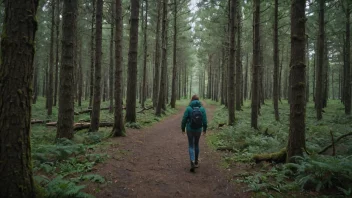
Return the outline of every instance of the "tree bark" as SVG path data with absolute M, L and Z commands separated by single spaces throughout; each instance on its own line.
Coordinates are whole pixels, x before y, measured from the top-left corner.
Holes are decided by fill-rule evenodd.
M 236 44 L 235 43 L 236 25 L 235 20 L 236 22 L 236 12 L 237 0 L 229 0 L 231 1 L 230 6 L 230 32 L 229 30 L 230 36 L 230 46 L 229 55 L 228 76 L 228 85 L 227 83 L 228 89 L 228 114 L 229 112 L 228 123 L 229 125 L 233 125 L 235 122 L 235 61 L 236 47 L 235 49 Z
M 57 106 L 58 85 L 59 83 L 59 54 L 60 40 L 59 36 L 60 36 L 60 15 L 60 1 L 58 0 L 54 1 L 56 2 L 57 12 L 55 20 L 56 36 L 55 42 L 56 44 L 56 50 L 55 73 L 55 77 L 54 94 L 54 106 Z
M 246 57 L 246 67 L 245 71 L 244 86 L 244 90 L 243 92 L 244 100 L 247 100 L 248 98 L 248 77 L 249 61 L 249 57 L 247 52 Z
M 0 190 L 2 197 L 9 197 L 24 198 L 36 196 L 34 186 L 31 162 L 30 130 L 31 120 L 32 91 L 33 63 L 35 48 L 34 44 L 37 27 L 36 15 L 38 4 L 38 0 L 20 0 L 16 1 L 8 0 L 3 1 L 5 8 L 5 16 L 3 22 L 4 25 L 1 36 L 0 81 L 0 160 Z
M 126 110 L 126 122 L 132 122 L 130 123 L 136 122 L 136 103 L 137 81 L 137 64 L 138 56 L 137 58 L 138 44 L 139 12 L 139 0 L 131 0 L 131 14 L 130 39 L 129 43 L 128 64 L 128 72 L 127 87 Z
M 213 74 L 212 65 L 213 54 L 208 53 L 208 78 L 207 97 L 208 99 L 212 99 L 212 93 L 211 95 L 212 91 L 212 78 Z M 187 95 L 187 93 L 186 89 L 187 85 L 185 87 L 185 95 Z M 185 80 L 186 82 L 187 78 L 185 75 Z
M 279 69 L 279 73 L 278 88 L 278 98 L 281 103 L 282 91 L 282 73 L 283 63 L 284 55 L 283 57 L 284 53 L 284 44 L 282 47 L 281 60 Z
M 60 82 L 59 101 L 58 124 L 57 133 L 56 138 L 62 138 L 73 139 L 74 108 L 74 68 L 75 44 L 76 26 L 77 22 L 78 6 L 78 2 L 75 0 L 64 0 L 63 12 L 62 33 L 62 57 L 61 59 L 62 63 L 60 66 Z
M 317 49 L 318 47 L 317 67 L 316 90 L 316 96 L 315 101 L 316 107 L 317 119 L 320 120 L 322 119 L 322 109 L 323 103 L 322 105 L 323 99 L 323 71 L 324 61 L 323 63 L 324 57 L 324 52 L 325 46 L 324 48 L 325 40 L 325 35 L 324 26 L 325 28 L 324 19 L 324 14 L 325 0 L 319 0 L 319 31 L 318 44 Z
M 49 72 L 50 56 L 48 56 L 47 60 L 46 58 L 45 67 L 45 93 L 46 101 L 45 108 L 48 109 L 49 99 L 48 94 L 49 96 L 49 84 L 48 86 L 49 82 Z
M 90 91 L 89 106 L 92 106 L 93 101 L 94 85 L 94 54 L 95 50 L 94 45 L 94 41 L 95 37 L 94 33 L 95 15 L 96 17 L 95 10 L 95 6 L 96 0 L 92 0 L 92 6 L 93 12 L 92 10 L 91 33 L 91 42 L 90 59 Z
M 237 17 L 237 21 L 236 23 L 238 27 L 237 28 L 238 32 L 237 33 L 237 42 L 236 61 L 236 73 L 235 71 L 236 77 L 236 89 L 235 93 L 236 101 L 236 110 L 240 111 L 241 109 L 242 94 L 241 91 L 242 83 L 241 85 L 242 74 L 242 70 L 241 72 L 242 67 L 241 48 L 241 19 L 241 14 L 242 10 L 241 9 L 241 5 L 240 1 L 238 1 L 238 5 L 236 7 Z
M 114 124 L 112 132 L 112 136 L 115 137 L 121 136 L 125 136 L 125 130 L 123 116 L 123 106 L 122 108 L 123 100 L 123 85 L 122 56 L 123 23 L 122 10 L 122 0 L 116 0 L 115 5 L 116 9 L 114 10 L 115 12 L 115 87 L 115 91 L 114 95 L 115 99 L 114 116 Z
M 114 87 L 114 48 L 114 24 L 116 19 L 115 18 L 116 11 L 114 10 L 116 9 L 115 2 L 112 2 L 111 7 L 112 5 L 111 15 L 112 19 L 111 24 L 111 28 L 110 37 L 111 35 L 110 42 L 110 56 L 109 75 L 109 94 L 110 108 L 109 113 L 113 113 L 113 109 L 114 91 L 113 93 Z
M 344 93 L 345 109 L 345 113 L 346 115 L 350 115 L 351 113 L 351 95 L 350 70 L 350 11 L 349 4 L 351 4 L 347 2 L 346 9 L 346 30 L 345 49 L 345 71 L 344 82 L 345 80 L 344 87 Z
M 278 38 L 278 0 L 275 0 L 274 17 L 274 52 L 273 57 L 274 65 L 273 84 L 273 98 L 274 108 L 275 120 L 278 121 L 279 121 L 279 111 L 278 107 L 279 97 L 279 92 L 278 87 L 279 89 L 278 82 L 279 56 L 279 52 L 278 45 L 279 47 Z
M 309 86 L 310 88 L 309 81 L 309 68 L 310 70 L 309 65 L 310 60 L 309 57 L 309 45 L 308 34 L 306 37 L 306 66 L 307 64 L 306 69 L 306 101 L 308 104 L 309 100 Z
M 225 103 L 225 91 L 226 87 L 225 80 L 226 73 L 225 72 L 225 68 L 227 65 L 225 60 L 225 56 L 226 50 L 224 46 L 226 45 L 226 42 L 223 42 L 222 53 L 221 71 L 221 105 L 224 105 Z
M 102 23 L 103 15 L 102 17 L 103 11 L 103 0 L 97 0 L 96 15 L 96 26 L 95 43 L 96 47 L 95 52 L 95 72 L 94 93 L 93 107 L 92 111 L 91 120 L 90 132 L 94 132 L 98 131 L 99 127 L 100 117 L 101 95 L 101 66 L 102 56 L 101 58 L 102 52 Z
M 143 81 L 142 88 L 141 105 L 143 109 L 145 107 L 145 103 L 147 96 L 147 58 L 148 48 L 147 37 L 148 19 L 148 0 L 144 0 L 145 2 L 145 8 L 144 25 L 144 52 L 143 69 Z
M 259 76 L 258 76 L 260 68 L 260 33 L 259 29 L 260 25 L 260 0 L 254 0 L 253 25 L 253 59 L 252 80 L 252 93 L 251 114 L 251 127 L 258 129 L 258 120 L 257 122 L 258 116 L 259 94 Z
M 153 93 L 153 106 L 155 107 L 157 106 L 158 98 L 160 83 L 160 41 L 160 36 L 161 10 L 161 0 L 157 1 L 157 8 L 158 12 L 157 17 L 156 36 L 155 38 L 156 42 L 155 47 L 155 59 L 154 74 Z
M 174 27 L 173 48 L 173 62 L 172 79 L 172 83 L 171 100 L 171 104 L 170 102 L 171 108 L 175 108 L 176 106 L 176 86 L 177 80 L 176 82 L 177 74 L 177 0 L 174 0 Z
M 77 97 L 78 102 L 78 106 L 82 106 L 83 87 L 83 67 L 82 69 L 83 59 L 82 55 L 83 47 L 83 43 L 81 38 L 79 41 L 80 48 L 79 46 L 79 57 L 78 78 L 78 99 Z
M 158 101 L 155 114 L 157 115 L 155 116 L 161 116 L 161 111 L 162 109 L 166 109 L 165 100 L 165 96 L 166 78 L 167 64 L 166 66 L 167 56 L 167 16 L 168 12 L 167 7 L 168 0 L 163 0 L 163 12 L 162 19 L 163 17 L 162 24 L 162 57 L 161 72 L 160 87 L 159 92 Z
M 102 101 L 105 102 L 107 98 L 107 88 L 108 90 L 107 85 L 107 76 L 105 76 L 107 75 L 103 76 L 103 90 L 101 96 L 102 94 Z
M 327 106 L 328 94 L 329 81 L 328 80 L 329 66 L 328 49 L 328 44 L 326 40 L 325 40 L 324 48 L 324 52 L 323 69 L 323 82 L 322 99 L 322 108 L 325 108 Z
M 305 71 L 305 41 L 305 25 L 306 21 L 305 10 L 305 0 L 296 0 L 291 2 L 291 67 L 290 72 L 292 77 L 291 86 L 290 120 L 290 124 L 289 137 L 287 151 L 287 162 L 294 162 L 293 156 L 303 156 L 303 148 L 305 148 L 305 115 L 306 111 L 305 106 L 305 83 L 306 78 Z

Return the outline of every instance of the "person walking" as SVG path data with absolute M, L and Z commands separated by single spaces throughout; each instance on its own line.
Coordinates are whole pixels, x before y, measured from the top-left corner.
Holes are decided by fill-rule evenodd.
M 191 169 L 190 170 L 191 172 L 195 172 L 195 168 L 198 168 L 199 146 L 199 140 L 203 130 L 203 135 L 207 134 L 206 133 L 207 127 L 207 120 L 206 111 L 199 100 L 199 98 L 197 95 L 193 95 L 190 103 L 185 110 L 181 125 L 182 133 L 183 135 L 187 130 L 187 134 L 189 146 L 189 153 L 191 165 Z

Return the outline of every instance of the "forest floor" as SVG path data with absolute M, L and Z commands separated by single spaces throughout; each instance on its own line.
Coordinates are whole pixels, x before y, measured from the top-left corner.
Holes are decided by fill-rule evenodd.
M 110 139 L 105 149 L 100 149 L 111 157 L 103 163 L 96 165 L 93 173 L 103 176 L 107 182 L 100 184 L 90 183 L 84 191 L 97 197 L 242 197 L 250 197 L 250 193 L 245 191 L 245 186 L 231 181 L 231 174 L 241 171 L 241 166 L 230 171 L 221 166 L 221 157 L 219 153 L 209 148 L 203 135 L 201 138 L 200 145 L 200 165 L 194 174 L 189 171 L 190 165 L 188 151 L 188 144 L 186 135 L 182 135 L 180 125 L 183 114 L 184 107 L 179 107 L 178 113 L 167 118 L 160 122 L 148 127 L 141 129 L 127 129 L 128 137 Z M 216 108 L 214 105 L 206 105 L 208 120 L 209 123 L 212 119 Z

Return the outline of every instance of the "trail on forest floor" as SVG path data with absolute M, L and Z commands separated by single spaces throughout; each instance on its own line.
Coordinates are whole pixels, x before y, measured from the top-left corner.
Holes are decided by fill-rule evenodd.
M 98 197 L 199 197 L 250 197 L 250 194 L 244 192 L 243 186 L 229 181 L 231 177 L 228 171 L 220 167 L 220 154 L 208 148 L 204 136 L 201 137 L 200 144 L 200 166 L 194 174 L 189 171 L 190 165 L 188 150 L 188 144 L 186 135 L 182 135 L 180 126 L 184 108 L 182 107 L 177 114 L 173 115 L 158 123 L 150 127 L 138 130 L 136 129 L 127 129 L 128 136 L 123 138 L 115 138 L 110 140 L 110 144 L 105 151 L 111 158 L 104 163 L 97 166 L 94 172 L 106 178 L 107 182 L 104 184 L 90 184 L 86 191 Z M 213 117 L 216 106 L 206 105 L 208 120 L 209 123 Z

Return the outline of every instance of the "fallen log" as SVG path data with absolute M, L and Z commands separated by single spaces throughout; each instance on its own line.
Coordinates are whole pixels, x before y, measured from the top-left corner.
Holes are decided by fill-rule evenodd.
M 143 108 L 143 109 L 137 112 L 138 113 L 143 113 L 143 111 L 153 109 L 153 107 L 146 107 L 148 108 Z
M 254 155 L 252 159 L 257 163 L 259 163 L 263 161 L 270 162 L 280 163 L 284 163 L 286 160 L 287 153 L 286 148 L 284 148 L 278 152 L 272 153 L 267 153 Z
M 87 110 L 84 110 L 79 112 L 75 112 L 75 115 L 78 115 L 87 113 L 91 113 L 92 111 L 92 110 L 89 106 Z M 100 109 L 101 111 L 104 110 L 110 110 L 110 107 L 105 107 Z M 122 109 L 126 109 L 124 106 Z
M 81 122 L 77 123 L 74 123 L 73 127 L 74 131 L 83 130 L 81 129 L 86 129 L 90 128 L 90 123 L 88 122 Z M 103 122 L 99 124 L 99 127 L 113 127 L 114 123 Z M 47 123 L 46 126 L 55 126 L 55 127 L 57 126 L 57 122 L 49 122 L 51 123 Z
M 341 140 L 341 139 L 352 135 L 352 132 L 342 135 L 335 140 L 337 141 L 335 141 L 331 144 L 327 146 L 322 150 L 317 154 L 322 154 L 330 148 L 336 145 L 337 142 Z
M 87 113 L 91 113 L 92 111 L 92 109 L 89 109 L 85 110 L 78 112 L 78 115 Z M 100 110 L 108 110 L 111 108 L 107 107 L 103 107 L 105 108 L 101 108 Z
M 31 124 L 41 124 L 46 123 L 44 122 L 46 121 L 42 120 L 33 119 L 32 121 L 31 119 Z
M 74 126 L 74 131 L 83 130 L 81 129 L 86 129 L 90 128 L 90 123 L 75 123 Z M 101 122 L 103 123 L 99 123 L 99 127 L 113 127 L 114 123 L 113 123 Z
M 47 125 L 45 126 L 55 126 L 56 127 L 57 126 L 57 122 L 49 122 L 45 124 Z
M 87 109 L 89 110 L 84 110 L 76 113 L 78 113 L 78 115 L 87 113 L 91 113 L 92 111 L 92 109 Z

